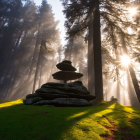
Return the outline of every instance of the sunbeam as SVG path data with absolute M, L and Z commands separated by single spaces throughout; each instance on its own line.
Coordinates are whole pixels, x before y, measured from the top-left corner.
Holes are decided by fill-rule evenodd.
M 130 65 L 131 61 L 130 57 L 127 55 L 123 55 L 122 57 L 121 55 L 120 61 L 121 65 L 125 67 L 128 67 Z
M 128 11 L 129 15 L 132 16 L 136 15 L 137 11 L 137 8 L 135 7 L 131 7 L 133 8 L 129 8 Z

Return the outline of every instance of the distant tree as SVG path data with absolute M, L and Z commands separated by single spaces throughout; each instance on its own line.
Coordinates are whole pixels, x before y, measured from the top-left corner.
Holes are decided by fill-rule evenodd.
M 29 0 L 28 1 L 20 0 L 12 0 L 8 1 L 6 0 L 2 0 L 0 3 L 0 63 L 1 64 L 0 69 L 1 73 L 0 74 L 0 99 L 14 99 L 22 97 L 29 93 L 33 91 L 44 82 L 50 79 L 50 71 L 52 71 L 54 63 L 56 63 L 57 59 L 55 55 L 60 48 L 60 44 L 59 33 L 57 29 L 56 30 L 57 23 L 54 18 L 50 5 L 44 0 L 42 1 L 42 5 L 39 7 L 36 6 L 33 1 Z
M 54 18 L 51 7 L 50 6 L 47 2 L 46 0 L 42 0 L 42 3 L 40 9 L 39 7 L 39 12 L 37 16 L 38 16 L 38 33 L 36 41 L 36 48 L 38 48 L 38 58 L 36 54 L 35 57 L 36 59 L 37 57 L 36 68 L 34 80 L 33 89 L 32 93 L 33 92 L 35 91 L 35 86 L 37 81 L 37 77 L 39 69 L 39 67 L 42 68 L 39 65 L 41 61 L 40 58 L 41 60 L 41 53 L 40 55 L 42 47 L 46 47 L 46 51 L 48 49 L 47 46 L 48 48 L 47 44 L 51 44 L 52 43 L 53 45 L 53 42 L 57 43 L 58 47 L 57 45 L 58 49 L 60 46 L 58 39 L 59 39 L 58 32 L 56 29 L 57 24 L 58 23 L 54 21 Z M 52 49 L 54 49 L 53 47 Z M 33 61 L 34 63 L 34 60 Z
M 21 17 L 21 13 L 19 9 L 21 8 L 22 10 L 22 4 L 21 0 L 16 0 L 18 1 L 12 0 L 10 2 L 2 0 L 0 3 L 1 8 L 0 13 L 1 22 L 3 23 L 1 27 L 0 34 L 1 34 L 0 45 L 0 65 L 1 63 L 0 71 L 1 71 L 0 75 L 1 79 L 1 83 L 5 83 L 4 85 L 0 86 L 2 90 L 5 89 L 7 89 L 6 86 L 9 85 L 12 78 L 12 74 L 14 70 L 13 70 L 15 63 L 13 66 L 12 59 L 14 56 L 17 45 L 16 36 L 19 36 L 19 32 L 21 25 L 20 21 Z

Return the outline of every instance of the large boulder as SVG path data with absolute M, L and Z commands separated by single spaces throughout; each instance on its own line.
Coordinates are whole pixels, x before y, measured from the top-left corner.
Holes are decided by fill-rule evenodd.
M 95 96 L 90 95 L 86 87 L 84 86 L 83 85 L 81 81 L 75 81 L 77 82 L 65 83 L 56 83 L 50 82 L 42 85 L 41 88 L 36 90 L 35 93 L 27 95 L 25 101 L 24 99 L 24 104 L 31 105 L 29 104 L 40 105 L 47 105 L 64 106 L 85 106 L 90 105 L 90 101 L 95 99 Z

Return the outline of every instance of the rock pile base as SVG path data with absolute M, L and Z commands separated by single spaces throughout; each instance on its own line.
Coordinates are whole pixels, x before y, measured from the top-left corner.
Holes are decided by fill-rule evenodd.
M 86 87 L 84 86 L 83 85 L 81 81 L 75 81 L 77 82 L 65 83 L 58 83 L 50 82 L 45 84 L 41 86 L 41 88 L 36 90 L 35 93 L 27 95 L 25 99 L 24 100 L 24 104 L 29 105 L 46 105 L 63 106 L 87 106 L 91 105 L 92 101 L 95 99 L 95 96 L 90 95 Z

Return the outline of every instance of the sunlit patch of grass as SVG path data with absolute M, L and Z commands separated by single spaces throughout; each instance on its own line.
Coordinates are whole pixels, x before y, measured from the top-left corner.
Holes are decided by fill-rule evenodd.
M 85 112 L 81 112 L 68 117 L 67 120 L 68 120 L 72 119 L 77 118 L 88 113 L 88 111 L 83 111 Z
M 11 101 L 3 103 L 0 104 L 0 108 L 7 107 L 19 104 L 22 104 L 23 102 L 23 100 L 21 99 L 15 101 Z
M 69 117 L 72 119 L 74 119 L 80 120 L 78 121 L 77 121 L 75 125 L 65 133 L 65 138 L 70 136 L 77 140 L 91 140 L 95 139 L 98 140 L 102 139 L 101 135 L 107 136 L 111 135 L 110 131 L 104 126 L 111 127 L 110 123 L 105 119 L 101 117 L 105 114 L 112 112 L 112 110 L 114 107 L 114 105 L 111 105 L 105 110 L 106 109 L 101 109 L 103 107 L 103 106 L 90 107 L 84 112 L 79 113 Z M 87 115 L 88 117 L 83 117 L 80 119 L 78 118 L 85 115 L 85 116 Z M 100 109 L 102 110 L 100 112 Z
M 41 106 L 23 105 L 21 100 L 0 104 L 0 123 L 2 127 L 0 127 L 0 140 L 12 140 L 10 139 L 19 140 L 32 140 L 30 139 L 39 140 L 45 139 L 48 140 L 88 140 L 117 139 L 127 139 L 131 136 L 131 139 L 140 139 L 140 110 L 134 108 L 130 106 L 123 106 L 116 103 L 109 103 L 105 102 L 99 105 L 87 107 L 51 107 Z

